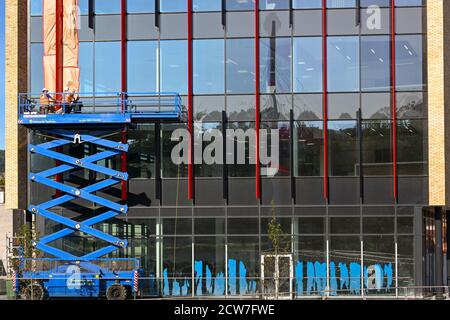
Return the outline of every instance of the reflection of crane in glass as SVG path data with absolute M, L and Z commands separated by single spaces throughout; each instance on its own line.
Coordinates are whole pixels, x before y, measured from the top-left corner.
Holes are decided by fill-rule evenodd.
M 276 25 L 281 23 L 275 14 L 268 17 L 265 24 L 266 30 L 270 30 L 270 35 L 267 53 L 269 55 L 262 58 L 269 62 L 263 64 L 266 69 L 262 74 L 266 77 L 260 82 L 263 84 L 262 91 L 270 93 L 270 98 L 265 101 L 262 109 L 265 110 L 266 118 L 273 119 L 278 119 L 282 116 L 282 112 L 280 112 L 276 95 L 278 90 L 283 91 L 283 88 L 288 88 L 290 92 L 291 84 L 291 78 L 288 66 L 287 71 L 283 69 L 283 65 L 289 66 L 290 62 L 279 61 L 284 57 L 282 53 L 277 56 L 278 51 L 277 44 L 277 40 L 281 41 L 282 39 L 276 39 Z M 291 56 L 290 49 L 287 55 L 289 60 Z

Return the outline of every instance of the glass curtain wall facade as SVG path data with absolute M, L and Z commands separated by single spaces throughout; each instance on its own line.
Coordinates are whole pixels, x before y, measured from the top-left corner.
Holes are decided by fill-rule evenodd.
M 193 82 L 193 117 L 204 132 L 214 128 L 249 129 L 257 126 L 256 107 L 260 107 L 260 128 L 280 129 L 280 164 L 273 177 L 261 177 L 261 200 L 255 197 L 255 165 L 195 164 L 195 202 L 188 199 L 188 166 L 172 164 L 170 156 L 175 143 L 169 139 L 173 131 L 188 124 L 140 124 L 129 129 L 128 137 L 131 148 L 128 160 L 130 210 L 127 217 L 96 227 L 129 240 L 130 247 L 114 256 L 140 258 L 154 292 L 163 296 L 256 295 L 261 292 L 261 255 L 273 249 L 268 234 L 268 224 L 274 216 L 289 238 L 287 251 L 292 256 L 293 296 L 325 295 L 395 294 L 395 286 L 406 287 L 421 284 L 421 213 L 428 200 L 427 155 L 427 109 L 426 100 L 424 8 L 420 0 L 395 0 L 395 28 L 391 27 L 391 1 L 323 0 L 293 0 L 275 0 L 259 0 L 259 58 L 255 44 L 255 2 L 250 0 L 193 0 L 192 75 L 189 74 L 187 0 L 159 0 L 127 0 L 126 51 L 121 48 L 121 0 L 95 1 L 95 29 L 88 28 L 88 0 L 79 1 L 81 92 L 121 92 L 121 64 L 126 63 L 128 92 L 179 92 L 188 107 L 189 79 Z M 42 0 L 30 0 L 30 43 L 29 92 L 39 92 L 43 86 L 42 65 Z M 63 245 L 77 252 L 103 245 L 79 234 Z M 371 5 L 379 6 L 380 26 L 371 25 Z M 45 196 L 49 191 L 32 188 L 32 198 Z M 256 65 L 259 69 L 259 104 L 256 103 Z M 30 166 L 46 166 L 38 157 L 33 157 Z M 254 155 L 255 145 L 246 140 L 245 149 Z M 73 215 L 71 209 L 61 208 L 62 214 Z M 394 173 L 393 152 L 398 155 Z M 396 151 L 393 147 L 393 131 L 396 135 Z M 49 231 L 59 226 L 45 225 Z M 31 139 L 42 139 L 36 132 Z M 392 114 L 394 98 L 396 117 Z M 90 150 L 73 150 L 82 154 Z M 395 30 L 394 56 L 392 41 Z

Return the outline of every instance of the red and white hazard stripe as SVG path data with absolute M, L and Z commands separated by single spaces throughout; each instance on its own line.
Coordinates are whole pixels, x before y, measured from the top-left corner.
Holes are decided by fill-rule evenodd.
M 18 287 L 17 284 L 17 271 L 13 271 L 12 274 L 12 288 L 13 292 L 17 292 Z
M 138 286 L 139 281 L 139 277 L 138 272 L 136 269 L 134 272 L 134 292 L 137 293 L 139 289 L 139 284 Z

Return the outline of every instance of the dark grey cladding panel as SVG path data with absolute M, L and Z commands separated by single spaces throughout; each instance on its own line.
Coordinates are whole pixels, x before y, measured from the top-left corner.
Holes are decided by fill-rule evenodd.
M 192 206 L 192 201 L 188 199 L 188 183 L 187 179 L 162 179 L 162 205 L 167 206 Z
M 321 205 L 326 204 L 323 195 L 323 178 L 319 177 L 314 178 L 296 178 L 296 204 L 301 205 Z
M 89 16 L 80 16 L 79 19 L 79 31 L 78 29 L 79 39 L 81 41 L 93 41 L 94 39 L 94 33 L 93 29 L 89 28 L 88 17 Z
M 55 194 L 55 190 L 51 188 L 45 186 L 41 184 L 29 182 L 30 190 L 30 202 L 33 204 L 37 204 L 50 200 L 53 195 Z
M 157 27 L 155 27 L 155 14 L 140 14 L 138 15 L 128 15 L 127 36 L 128 40 L 139 40 L 154 39 L 158 39 L 159 32 Z
M 187 218 L 185 217 L 192 217 L 192 208 L 162 208 L 161 207 L 160 212 L 161 217 L 168 217 L 172 218 L 181 217 Z
M 294 210 L 294 216 L 300 217 L 319 216 L 325 216 L 326 214 L 326 207 L 295 207 Z
M 42 17 L 38 16 L 40 17 L 31 17 L 30 20 L 30 42 L 41 42 L 43 41 L 42 36 Z
M 264 217 L 271 217 L 275 215 L 277 217 L 291 217 L 292 215 L 292 207 L 262 207 L 261 210 L 261 216 Z
M 231 38 L 234 37 L 254 37 L 254 12 L 227 12 L 227 37 Z
M 329 35 L 356 35 L 359 31 L 359 27 L 356 22 L 356 18 L 355 9 L 338 9 L 334 10 L 328 10 L 327 21 L 327 31 Z
M 273 36 L 291 36 L 291 30 L 289 24 L 289 11 L 262 11 L 260 14 L 260 36 L 264 37 Z
M 262 205 L 270 205 L 272 204 L 277 205 L 288 205 L 292 203 L 291 194 L 291 182 L 289 178 L 262 178 Z
M 330 194 L 329 192 L 330 200 L 329 198 L 330 204 L 340 205 L 359 204 L 360 202 L 360 182 L 359 178 L 346 178 L 341 177 L 337 178 L 329 178 L 329 186 Z
M 134 179 L 129 181 L 128 203 L 129 207 L 151 207 L 159 205 L 159 200 L 156 199 L 155 190 L 155 179 Z
M 195 193 L 196 191 L 195 200 L 195 204 L 201 206 L 205 206 L 224 205 L 223 192 L 223 183 L 221 179 L 205 179 L 197 178 L 195 185 Z
M 194 207 L 194 217 L 224 217 L 225 215 L 225 209 L 224 207 L 220 208 L 202 208 Z
M 227 213 L 228 217 L 232 217 L 253 216 L 257 216 L 259 215 L 259 211 L 258 207 L 228 207 L 227 210 L 228 210 Z
M 359 216 L 360 214 L 360 206 L 351 206 L 353 207 L 348 206 L 348 207 L 343 206 L 339 206 L 335 207 L 332 206 L 328 207 L 328 214 L 331 216 Z
M 256 186 L 255 178 L 229 178 L 229 205 L 255 205 L 259 202 L 256 198 L 256 193 L 255 184 Z
M 364 177 L 363 182 L 364 180 L 364 204 L 394 204 L 393 189 L 393 179 L 389 177 Z
M 416 33 L 422 33 L 424 28 L 423 19 L 424 10 L 421 8 L 396 8 L 396 32 L 400 34 L 403 33 L 409 34 Z
M 363 216 L 391 216 L 395 215 L 395 207 L 393 206 L 363 206 L 362 208 L 362 212 Z
M 294 19 L 293 24 L 294 32 L 294 36 L 309 36 L 313 35 L 320 36 L 322 35 L 322 10 L 299 10 L 294 12 Z
M 121 38 L 121 19 L 120 15 L 97 15 L 95 21 L 95 41 L 119 41 Z
M 120 216 L 124 219 L 127 218 L 131 218 L 131 219 L 135 218 L 144 219 L 157 218 L 159 215 L 159 209 L 155 208 L 130 208 L 127 215 L 125 216 Z M 132 222 L 132 221 L 133 220 L 129 221 Z
M 221 17 L 221 13 L 211 13 L 194 13 L 193 20 L 193 32 L 195 38 L 224 38 L 224 29 L 222 25 Z
M 420 204 L 425 205 L 429 202 L 428 195 L 428 177 L 398 177 L 398 200 L 399 204 Z
M 160 30 L 161 34 L 161 39 L 187 39 L 187 14 L 182 13 L 180 14 L 161 14 L 161 26 Z

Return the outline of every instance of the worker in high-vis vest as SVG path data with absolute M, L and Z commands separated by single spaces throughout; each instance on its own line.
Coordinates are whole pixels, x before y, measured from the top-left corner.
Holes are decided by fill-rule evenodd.
M 49 93 L 48 89 L 44 88 L 43 87 L 40 97 L 40 113 L 44 113 L 45 114 L 49 113 L 53 111 L 53 105 L 55 101 L 55 100 Z
M 69 113 L 72 112 L 74 104 L 78 99 L 78 95 L 76 95 L 75 90 L 75 89 L 70 90 L 70 88 L 68 87 L 66 87 L 64 93 L 64 101 L 65 113 Z

